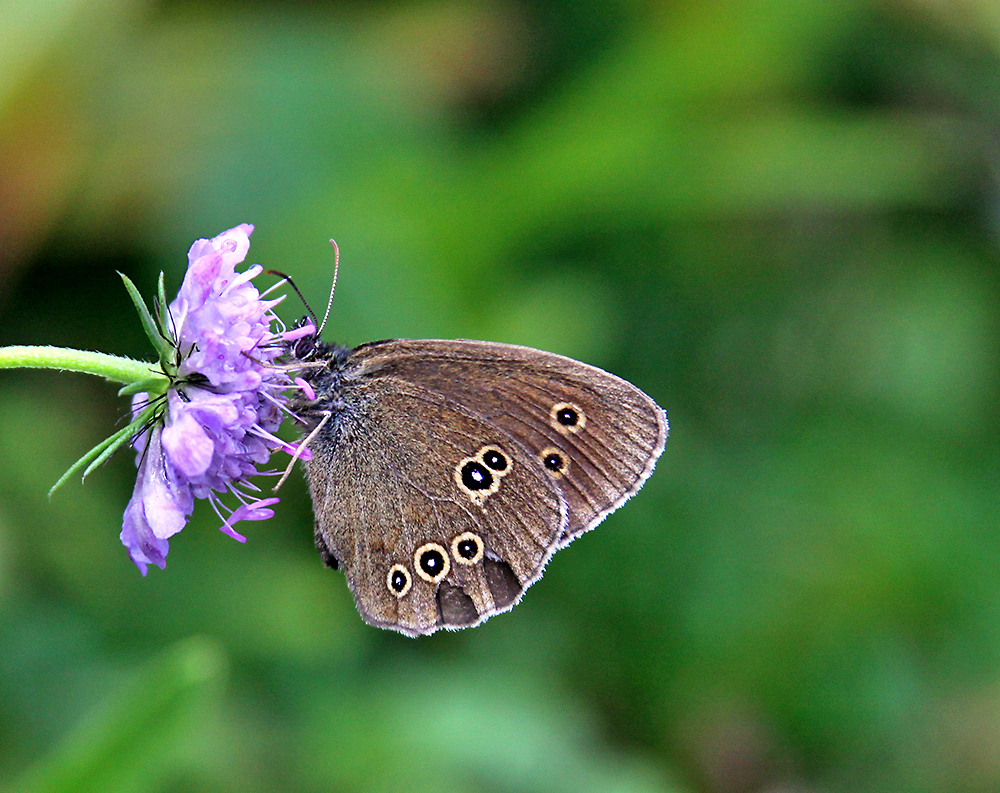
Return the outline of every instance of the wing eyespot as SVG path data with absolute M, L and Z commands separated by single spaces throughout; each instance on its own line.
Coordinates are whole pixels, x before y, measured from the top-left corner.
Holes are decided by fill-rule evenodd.
M 478 451 L 475 457 L 493 473 L 501 478 L 511 471 L 511 461 L 509 457 L 503 450 L 496 446 L 485 446 Z
M 569 460 L 566 453 L 554 447 L 547 447 L 539 453 L 538 457 L 547 473 L 554 478 L 558 479 L 565 475 L 569 467 Z
M 412 578 L 408 570 L 403 565 L 395 564 L 388 571 L 386 579 L 387 586 L 390 592 L 397 598 L 401 598 L 408 593 L 412 585 Z
M 476 504 L 481 506 L 487 498 L 499 489 L 502 474 L 493 471 L 476 456 L 462 459 L 454 470 L 454 480 L 459 489 L 463 492 Z
M 480 536 L 472 532 L 465 532 L 453 538 L 451 542 L 452 555 L 457 563 L 468 566 L 474 565 L 482 560 L 485 550 L 484 544 Z
M 443 546 L 434 542 L 421 545 L 414 553 L 414 563 L 417 574 L 427 582 L 435 584 L 447 576 L 450 570 L 450 563 L 448 555 Z
M 579 405 L 567 402 L 561 402 L 553 405 L 550 411 L 550 424 L 559 433 L 565 435 L 578 433 L 586 426 L 586 414 Z

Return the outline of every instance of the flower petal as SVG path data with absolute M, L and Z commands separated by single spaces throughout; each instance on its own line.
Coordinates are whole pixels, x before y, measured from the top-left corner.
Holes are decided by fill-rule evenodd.
M 165 570 L 165 560 L 169 547 L 168 540 L 156 537 L 145 518 L 144 508 L 141 498 L 134 494 L 125 511 L 120 541 L 126 546 L 130 557 L 145 578 L 149 564 L 153 564 Z
M 247 539 L 235 531 L 231 525 L 243 520 L 264 520 L 273 517 L 274 513 L 269 507 L 274 504 L 279 503 L 280 499 L 276 497 L 270 497 L 246 504 L 243 504 L 235 510 L 220 528 L 222 532 L 244 543 Z
M 234 267 L 243 262 L 249 250 L 250 242 L 249 237 L 255 228 L 252 224 L 244 223 L 223 232 L 211 240 L 212 247 L 221 253 L 227 266 Z
M 212 461 L 216 445 L 189 410 L 177 411 L 172 410 L 170 419 L 171 423 L 162 430 L 162 444 L 172 464 L 189 478 L 201 476 L 207 471 Z
M 120 539 L 128 549 L 131 558 L 145 577 L 148 563 L 164 568 L 168 547 L 167 538 L 183 528 L 191 509 L 185 510 L 185 499 L 169 482 L 160 443 L 160 430 L 152 429 L 146 447 L 140 455 L 141 461 L 132 497 L 126 509 Z
M 135 495 L 140 497 L 144 517 L 154 535 L 161 539 L 166 539 L 181 530 L 185 524 L 193 506 L 190 494 L 177 480 L 176 474 L 165 458 L 161 444 L 161 430 L 153 428 L 138 472 Z

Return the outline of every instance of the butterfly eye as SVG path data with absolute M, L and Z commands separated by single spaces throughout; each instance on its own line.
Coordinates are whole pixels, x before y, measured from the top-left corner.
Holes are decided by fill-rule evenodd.
M 436 543 L 428 543 L 415 550 L 414 559 L 417 572 L 422 578 L 430 583 L 436 583 L 445 577 L 450 569 L 450 563 L 444 548 Z
M 482 541 L 479 536 L 472 532 L 466 532 L 453 538 L 451 543 L 452 553 L 457 563 L 465 565 L 473 565 L 477 563 L 483 558 L 484 548 Z
M 559 478 L 563 476 L 568 466 L 568 462 L 565 454 L 559 450 L 552 447 L 548 447 L 539 454 L 539 458 L 547 471 L 554 477 Z
M 478 452 L 477 457 L 492 471 L 501 476 L 505 475 L 508 471 L 510 467 L 510 461 L 504 452 L 496 446 L 486 446 Z
M 387 585 L 390 591 L 398 598 L 402 598 L 410 589 L 412 582 L 410 574 L 406 568 L 399 564 L 395 564 L 390 569 L 387 575 Z
M 554 429 L 563 434 L 574 434 L 580 431 L 586 425 L 586 415 L 579 406 L 572 403 L 556 403 L 550 411 L 550 421 Z

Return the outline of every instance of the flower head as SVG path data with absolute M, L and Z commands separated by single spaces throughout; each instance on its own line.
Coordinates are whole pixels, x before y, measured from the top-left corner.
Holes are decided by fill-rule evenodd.
M 289 342 L 315 332 L 312 324 L 286 331 L 272 309 L 282 298 L 266 300 L 251 282 L 264 269 L 256 264 L 237 274 L 236 268 L 247 255 L 252 226 L 244 223 L 212 239 L 195 241 L 190 250 L 188 270 L 178 294 L 160 319 L 161 333 L 168 338 L 171 355 L 160 361 L 167 386 L 162 393 L 144 392 L 133 397 L 133 416 L 152 410 L 151 418 L 133 441 L 138 469 L 134 492 L 125 512 L 121 540 L 144 576 L 150 563 L 164 568 L 169 538 L 184 527 L 193 510 L 194 498 L 208 498 L 223 521 L 221 530 L 242 543 L 246 539 L 231 527 L 238 521 L 271 518 L 277 498 L 259 498 L 257 488 L 248 481 L 276 448 L 293 449 L 274 435 L 284 415 L 286 389 L 297 387 L 283 369 L 273 363 Z M 218 495 L 229 493 L 240 503 L 235 510 L 226 506 Z

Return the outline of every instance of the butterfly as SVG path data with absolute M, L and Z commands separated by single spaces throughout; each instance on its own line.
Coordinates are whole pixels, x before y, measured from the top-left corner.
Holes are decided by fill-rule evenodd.
M 642 487 L 664 448 L 668 432 L 666 413 L 647 395 L 630 383 L 598 368 L 562 356 L 521 346 L 473 340 L 385 340 L 350 349 L 320 341 L 317 334 L 295 341 L 293 356 L 308 387 L 289 406 L 305 423 L 312 459 L 305 464 L 315 517 L 315 544 L 326 565 L 343 569 L 361 616 L 370 624 L 412 636 L 473 626 L 493 615 L 509 610 L 541 575 L 550 556 L 599 523 Z

